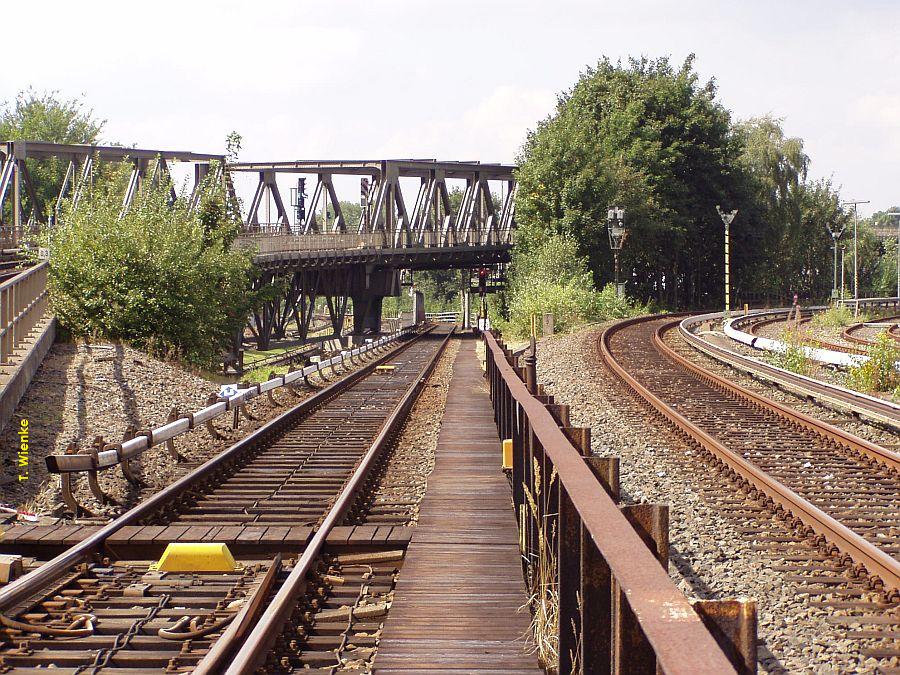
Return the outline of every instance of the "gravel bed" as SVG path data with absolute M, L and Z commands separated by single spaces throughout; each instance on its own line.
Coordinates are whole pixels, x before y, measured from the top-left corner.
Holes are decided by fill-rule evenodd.
M 46 472 L 45 456 L 64 451 L 70 442 L 87 448 L 98 435 L 108 442 L 118 442 L 130 425 L 140 428 L 164 425 L 173 406 L 181 412 L 193 412 L 206 406 L 208 396 L 219 389 L 219 385 L 197 376 L 172 363 L 161 361 L 122 344 L 55 343 L 1 437 L 5 474 L 13 480 L 0 488 L 3 501 L 45 516 L 44 522 L 67 515 L 61 496 L 59 476 Z M 112 517 L 222 451 L 312 393 L 303 387 L 297 389 L 299 397 L 282 390 L 275 390 L 276 406 L 264 396 L 253 399 L 246 407 L 254 422 L 242 416 L 238 428 L 233 430 L 230 414 L 213 422 L 221 437 L 214 440 L 204 426 L 175 438 L 175 446 L 185 461 L 175 462 L 160 444 L 131 462 L 133 468 L 146 485 L 139 488 L 128 483 L 118 466 L 98 473 L 102 490 L 117 503 L 101 504 L 91 495 L 83 474 L 73 482 L 77 501 L 100 518 Z M 29 473 L 27 482 L 16 479 L 15 449 L 18 445 L 17 429 L 21 418 L 29 419 Z M 313 384 L 323 382 L 313 375 Z
M 419 506 L 427 488 L 427 480 L 435 465 L 435 454 L 454 363 L 460 347 L 460 339 L 452 338 L 445 349 L 391 447 L 384 461 L 368 505 L 406 512 L 407 519 L 406 525 L 417 523 Z M 369 522 L 364 516 L 363 521 Z
M 594 454 L 621 457 L 620 476 L 624 501 L 667 503 L 670 508 L 670 575 L 688 597 L 709 598 L 751 597 L 759 601 L 759 664 L 761 672 L 784 673 L 874 672 L 876 661 L 863 659 L 858 650 L 860 644 L 846 639 L 843 629 L 825 622 L 831 611 L 810 606 L 792 583 L 784 582 L 782 574 L 772 568 L 781 562 L 777 556 L 754 549 L 753 539 L 741 532 L 741 528 L 762 527 L 770 534 L 789 534 L 779 522 L 765 514 L 760 521 L 718 509 L 715 496 L 711 503 L 705 496 L 715 484 L 713 473 L 668 427 L 652 418 L 600 364 L 595 349 L 599 326 L 591 326 L 569 335 L 548 338 L 538 348 L 538 378 L 549 392 L 571 407 L 572 424 L 591 427 Z

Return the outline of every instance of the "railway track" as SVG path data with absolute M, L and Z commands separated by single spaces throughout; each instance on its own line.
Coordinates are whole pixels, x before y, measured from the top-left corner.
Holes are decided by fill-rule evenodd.
M 0 589 L 0 672 L 53 673 L 252 672 L 263 666 L 267 672 L 329 672 L 346 660 L 363 662 L 373 646 L 380 613 L 403 556 L 388 527 L 341 527 L 363 503 L 370 473 L 399 427 L 450 336 L 451 329 L 438 329 L 391 349 L 378 360 L 322 390 L 96 532 L 76 525 L 40 528 L 19 539 L 18 546 L 33 558 L 25 576 Z M 192 569 L 198 560 L 169 568 L 159 556 L 169 543 L 227 543 L 236 560 L 219 557 L 229 569 L 212 571 Z M 75 543 L 41 565 L 41 550 L 55 550 L 66 543 Z M 325 549 L 342 528 L 346 533 L 333 540 L 343 546 Z M 367 530 L 364 537 L 352 539 L 357 530 Z
M 802 398 L 812 400 L 839 413 L 859 417 L 891 430 L 900 430 L 900 409 L 890 401 L 862 393 L 818 379 L 797 374 L 769 364 L 762 360 L 745 355 L 713 340 L 705 340 L 697 331 L 711 321 L 721 321 L 721 314 L 713 314 L 684 318 L 679 327 L 680 336 L 695 349 L 718 361 L 783 389 Z
M 768 537 L 757 529 L 748 532 L 789 564 L 781 567 L 819 604 L 851 617 L 840 620 L 865 628 L 851 631 L 851 637 L 877 642 L 864 648 L 875 658 L 900 657 L 896 641 L 900 615 L 900 456 L 762 397 L 693 364 L 669 344 L 669 335 L 681 320 L 655 317 L 619 322 L 602 333 L 597 344 L 602 360 L 636 395 L 689 441 L 705 462 L 719 467 L 718 496 L 723 508 L 744 511 L 749 519 L 760 507 L 783 518 L 799 536 L 793 537 Z M 750 499 L 734 495 L 735 486 L 742 486 Z
M 867 330 L 874 328 L 873 324 L 884 324 L 891 323 L 886 332 L 894 340 L 900 342 L 900 326 L 896 322 L 900 319 L 900 315 L 894 314 L 877 319 L 873 322 L 859 322 L 846 327 L 841 331 L 840 340 L 832 339 L 804 334 L 804 338 L 816 345 L 830 350 L 853 354 L 866 354 L 869 347 L 874 344 L 874 340 L 869 336 L 862 334 Z M 739 321 L 734 325 L 744 327 L 751 335 L 759 335 L 762 328 L 779 323 L 787 323 L 785 315 L 781 314 L 776 316 L 750 316 L 744 321 Z M 812 313 L 806 311 L 796 326 L 808 325 L 812 318 Z

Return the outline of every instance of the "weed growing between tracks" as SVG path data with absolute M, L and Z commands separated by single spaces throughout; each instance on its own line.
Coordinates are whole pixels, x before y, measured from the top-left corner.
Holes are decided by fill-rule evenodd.
M 788 329 L 782 332 L 781 339 L 785 346 L 784 351 L 768 353 L 765 358 L 768 362 L 775 366 L 800 375 L 810 376 L 814 365 L 805 350 L 808 346 L 796 330 Z
M 867 350 L 868 359 L 858 366 L 849 367 L 846 377 L 846 385 L 850 388 L 865 392 L 881 392 L 892 391 L 895 399 L 900 395 L 900 373 L 897 369 L 897 363 L 900 358 L 900 349 L 895 341 L 885 332 L 881 332 Z
M 541 466 L 535 458 L 533 462 L 534 480 L 533 489 L 525 483 L 524 491 L 531 517 L 536 524 L 536 540 L 537 551 L 527 558 L 527 574 L 529 597 L 526 606 L 531 610 L 532 616 L 531 628 L 537 654 L 540 661 L 547 670 L 556 672 L 559 666 L 559 615 L 558 568 L 556 540 L 557 533 L 555 513 L 544 513 L 547 509 L 538 507 L 542 496 Z M 555 467 L 551 472 L 547 486 L 548 490 L 557 478 Z M 547 518 L 554 518 L 548 526 Z M 520 531 L 520 541 L 525 539 Z M 525 527 L 522 521 L 520 528 Z
M 812 317 L 811 322 L 814 326 L 824 328 L 839 328 L 848 326 L 854 323 L 867 321 L 871 318 L 865 314 L 861 314 L 857 317 L 854 317 L 853 313 L 846 305 L 834 305 L 822 312 L 817 313 Z

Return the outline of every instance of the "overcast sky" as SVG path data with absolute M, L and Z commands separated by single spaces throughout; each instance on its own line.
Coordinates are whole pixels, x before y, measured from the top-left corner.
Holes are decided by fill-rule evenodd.
M 3 8 L 5 68 L 0 69 L 0 100 L 10 100 L 19 89 L 57 90 L 66 97 L 83 96 L 99 116 L 108 119 L 104 138 L 141 147 L 218 152 L 232 128 L 244 136 L 243 160 L 416 157 L 512 162 L 528 128 L 552 111 L 558 93 L 574 84 L 581 70 L 605 55 L 615 59 L 632 55 L 671 55 L 677 63 L 693 51 L 701 76 L 717 78 L 720 101 L 740 119 L 768 113 L 784 118 L 787 132 L 804 138 L 815 176 L 832 176 L 846 198 L 871 199 L 867 212 L 900 203 L 900 7 L 897 0 L 727 2 L 646 0 L 577 2 L 381 0 L 377 1 L 201 2 L 196 0 L 139 2 L 67 2 L 6 2 Z

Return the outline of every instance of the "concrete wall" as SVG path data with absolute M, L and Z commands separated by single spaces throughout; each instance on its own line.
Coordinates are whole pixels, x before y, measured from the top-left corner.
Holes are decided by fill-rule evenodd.
M 55 340 L 56 332 L 56 319 L 52 318 L 37 339 L 32 345 L 30 350 L 17 366 L 10 377 L 4 385 L 0 386 L 0 432 L 4 428 L 11 418 L 19 402 L 24 395 L 35 373 Z

